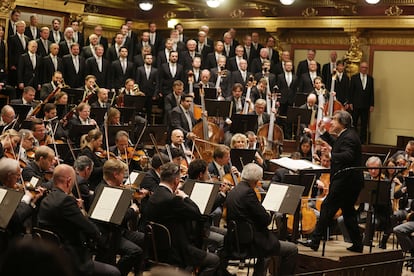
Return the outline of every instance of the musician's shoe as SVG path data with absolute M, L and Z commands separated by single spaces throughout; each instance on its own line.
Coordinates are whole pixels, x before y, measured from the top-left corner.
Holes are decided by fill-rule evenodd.
M 354 244 L 352 246 L 347 248 L 347 250 L 354 252 L 361 253 L 363 252 L 363 246 L 362 244 L 358 245 Z
M 320 242 L 319 240 L 314 240 L 310 239 L 305 241 L 302 240 L 298 240 L 298 243 L 302 244 L 303 246 L 308 247 L 315 251 L 318 251 L 319 246 Z

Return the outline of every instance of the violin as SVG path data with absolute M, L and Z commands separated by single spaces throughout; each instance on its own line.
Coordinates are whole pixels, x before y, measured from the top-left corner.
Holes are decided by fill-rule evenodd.
M 98 157 L 102 159 L 107 159 L 108 153 L 107 151 L 102 149 L 103 148 L 99 148 L 96 152 L 95 150 L 95 155 Z M 110 152 L 109 153 L 110 158 L 118 159 L 117 158 L 117 157 L 114 153 Z
M 17 160 L 17 156 L 11 152 L 9 151 L 5 151 L 4 153 L 4 157 Z M 27 165 L 25 161 L 20 158 L 19 157 L 19 161 L 18 159 L 20 166 L 20 168 L 25 168 Z M 33 155 L 34 157 L 34 154 Z
M 127 147 L 126 150 L 126 154 L 125 152 L 120 155 L 121 159 L 124 160 L 133 160 L 139 162 L 142 160 L 140 159 L 146 157 L 146 153 L 142 150 L 136 150 L 132 147 Z

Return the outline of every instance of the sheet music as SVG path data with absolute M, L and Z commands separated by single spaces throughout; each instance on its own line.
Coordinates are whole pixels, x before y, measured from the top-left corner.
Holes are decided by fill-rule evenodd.
M 139 174 L 138 172 L 131 172 L 125 183 L 125 185 L 130 185 L 134 184 Z
M 119 201 L 123 191 L 120 189 L 111 188 L 107 187 L 104 187 L 102 192 L 96 205 L 91 215 L 91 218 L 96 219 L 102 221 L 109 222 Z
M 279 211 L 281 205 L 288 189 L 288 186 L 284 185 L 281 185 L 271 184 L 264 199 L 262 203 L 262 205 L 266 210 L 275 212 Z
M 214 185 L 213 184 L 199 183 L 195 183 L 190 197 L 191 200 L 194 201 L 199 208 L 200 211 L 203 215 L 206 208 Z
M 307 169 L 313 169 L 317 170 L 322 169 L 327 169 L 319 165 L 314 164 L 311 162 L 307 160 L 301 160 L 303 159 L 297 160 L 286 157 L 281 157 L 283 158 L 275 159 L 271 159 L 270 162 L 274 163 L 280 166 L 288 169 L 293 171 L 297 171 Z
M 3 200 L 7 193 L 7 190 L 5 189 L 0 188 L 0 204 L 1 204 Z

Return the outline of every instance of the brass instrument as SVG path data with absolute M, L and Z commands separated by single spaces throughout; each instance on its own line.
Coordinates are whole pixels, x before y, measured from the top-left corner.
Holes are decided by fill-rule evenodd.
M 131 95 L 138 96 L 145 96 L 145 93 L 141 91 L 140 90 L 138 84 L 134 84 L 133 88 L 132 93 Z

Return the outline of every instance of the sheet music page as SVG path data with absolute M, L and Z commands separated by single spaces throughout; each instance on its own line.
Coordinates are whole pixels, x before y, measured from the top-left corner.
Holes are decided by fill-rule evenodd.
M 124 185 L 130 185 L 134 184 L 134 183 L 136 180 L 139 174 L 138 172 L 131 172 Z
M 213 184 L 201 183 L 197 183 L 197 181 L 194 185 L 192 192 L 190 196 L 190 199 L 195 202 L 197 206 L 198 206 L 201 213 L 204 214 L 206 207 L 212 191 L 213 189 Z
M 311 162 L 307 160 L 297 160 L 286 157 L 281 157 L 283 158 L 275 159 L 271 159 L 270 162 L 274 163 L 282 167 L 286 168 L 290 170 L 295 171 L 306 169 L 325 169 L 325 168 L 319 165 L 314 164 Z
M 99 198 L 97 203 L 91 215 L 91 218 L 96 219 L 102 221 L 109 222 L 119 201 L 123 191 L 119 189 L 104 187 L 100 197 Z
M 3 200 L 7 193 L 7 190 L 5 189 L 0 188 L 0 204 L 1 204 Z
M 271 184 L 264 199 L 262 203 L 262 205 L 266 210 L 271 211 L 277 212 L 279 210 L 284 198 L 286 193 L 288 189 L 288 186 L 284 185 Z

